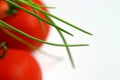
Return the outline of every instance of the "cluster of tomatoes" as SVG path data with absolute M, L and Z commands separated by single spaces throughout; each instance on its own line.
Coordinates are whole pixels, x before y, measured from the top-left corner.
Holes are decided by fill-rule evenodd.
M 8 49 L 6 52 L 6 55 L 2 58 L 0 60 L 0 80 L 42 80 L 42 76 L 40 67 L 36 60 L 35 61 L 34 57 L 30 54 L 34 51 L 41 46 L 42 46 L 42 43 L 35 41 L 12 30 L 8 28 L 3 25 L 0 25 L 0 43 L 2 44 L 3 42 L 7 45 Z M 35 17 L 27 13 L 26 12 L 12 6 L 4 0 L 0 0 L 0 20 L 2 20 L 7 23 L 24 32 L 28 34 L 41 40 L 46 40 L 47 37 L 49 33 L 50 29 L 50 25 L 44 22 L 40 21 Z M 24 4 L 17 3 L 21 6 L 32 12 L 34 12 L 34 10 L 30 7 Z M 36 4 L 44 5 L 41 0 L 33 0 L 33 2 L 38 3 Z M 36 13 L 40 16 L 45 19 L 48 19 L 40 12 L 36 11 Z M 0 48 L 0 54 L 1 56 L 4 51 L 1 45 Z M 43 6 L 43 10 L 47 11 L 48 10 L 44 7 Z M 40 26 L 43 25 L 44 27 L 44 29 Z M 9 15 L 8 13 L 9 11 Z M 12 13 L 13 12 L 15 13 Z

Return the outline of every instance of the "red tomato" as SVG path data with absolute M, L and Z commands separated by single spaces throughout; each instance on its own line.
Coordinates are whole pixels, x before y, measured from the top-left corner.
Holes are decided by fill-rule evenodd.
M 36 61 L 33 57 L 34 56 L 32 56 L 27 52 L 23 50 L 21 50 L 9 49 L 6 55 L 3 59 L 0 59 L 0 80 L 42 80 L 42 76 L 40 67 Z M 2 51 L 3 50 L 0 50 L 0 54 Z
M 39 24 L 39 20 L 33 16 L 19 9 L 17 9 L 17 13 L 15 14 L 13 14 L 3 19 L 5 22 L 17 28 L 18 29 L 19 29 L 31 35 L 32 36 L 36 37 L 42 40 L 46 40 L 47 37 L 49 33 L 50 27 L 50 25 L 44 22 L 41 23 L 43 24 L 45 28 L 45 32 L 43 29 L 40 23 Z M 30 47 L 29 47 L 26 45 L 20 42 L 8 35 L 0 29 L 0 43 L 2 42 L 6 42 L 6 44 L 7 44 L 9 48 L 13 48 L 22 49 L 29 51 L 33 51 L 35 49 L 33 49 Z M 13 33 L 19 37 L 25 40 L 29 43 L 32 44 L 38 48 L 42 45 L 42 43 L 35 41 L 16 32 L 11 30 L 8 30 Z M 21 4 L 21 6 L 33 12 L 32 8 L 24 4 Z M 44 5 L 41 0 L 32 0 L 36 3 L 42 5 Z M 40 12 L 38 12 L 38 15 L 45 19 L 48 19 Z M 47 11 L 46 7 L 45 9 L 44 7 L 43 10 Z

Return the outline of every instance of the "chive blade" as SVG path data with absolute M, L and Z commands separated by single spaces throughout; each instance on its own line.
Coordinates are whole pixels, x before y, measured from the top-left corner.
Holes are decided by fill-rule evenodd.
M 93 34 L 89 32 L 78 27 L 60 18 L 54 15 L 47 12 L 36 6 L 30 4 L 26 1 L 18 0 L 18 1 L 30 6 L 38 10 L 43 13 L 56 19 L 74 28 L 80 31 L 89 35 L 93 35 Z
M 69 32 L 63 29 L 58 26 L 55 25 L 47 20 L 46 20 L 43 18 L 39 16 L 28 10 L 17 4 L 9 0 L 4 0 L 9 3 L 10 3 L 10 4 L 15 6 L 15 7 L 19 8 L 24 11 L 30 14 L 43 21 L 51 25 L 56 28 L 57 28 L 71 36 L 72 36 L 74 35 Z
M 14 31 L 19 33 L 23 35 L 36 41 L 41 42 L 45 44 L 56 46 L 64 47 L 65 45 L 64 44 L 59 44 L 48 42 L 42 40 L 32 36 L 14 27 L 9 24 L 8 24 L 5 22 L 1 20 L 0 19 L 0 24 L 1 26 L 0 27 L 6 27 L 12 30 L 14 30 Z M 65 46 L 73 47 L 77 46 L 75 47 L 80 46 L 89 46 L 86 44 L 81 44 L 83 45 L 79 44 L 72 44 L 74 45 L 70 44 L 72 45 L 67 45 Z

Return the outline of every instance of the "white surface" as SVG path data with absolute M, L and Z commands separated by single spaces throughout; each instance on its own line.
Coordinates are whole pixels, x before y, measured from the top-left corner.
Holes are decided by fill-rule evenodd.
M 45 45 L 43 48 L 46 52 L 52 53 L 56 55 L 64 57 L 64 60 L 60 62 L 54 63 L 56 61 L 44 56 L 40 58 L 38 53 L 35 55 L 38 60 L 41 64 L 43 70 L 43 74 L 44 80 L 120 80 L 120 46 L 120 35 L 119 37 L 120 31 L 119 33 L 120 27 L 120 22 L 119 24 L 120 18 L 120 0 L 44 0 L 45 3 L 50 6 L 54 6 L 58 8 L 49 11 L 52 13 L 82 28 L 94 34 L 94 36 L 90 36 L 80 32 L 56 21 L 59 25 L 63 27 L 75 35 L 73 38 L 67 35 L 65 35 L 69 43 L 88 43 L 91 45 L 87 47 L 81 47 L 71 48 L 72 55 L 74 59 L 76 66 L 76 70 L 72 69 L 70 62 L 65 49 L 63 48 L 56 47 L 50 46 Z M 62 43 L 62 42 L 59 36 L 55 30 L 56 29 L 52 29 L 48 41 L 53 42 L 59 43 L 57 42 Z

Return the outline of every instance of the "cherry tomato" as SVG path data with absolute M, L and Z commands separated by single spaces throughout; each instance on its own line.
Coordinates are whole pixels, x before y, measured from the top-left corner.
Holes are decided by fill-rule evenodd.
M 6 56 L 2 59 L 0 59 L 0 80 L 42 80 L 42 75 L 40 67 L 37 62 L 33 57 L 34 56 L 32 56 L 27 52 L 23 50 L 9 49 L 7 52 Z M 2 51 L 3 50 L 0 50 L 0 54 Z
M 39 20 L 33 16 L 27 13 L 26 12 L 19 9 L 15 9 L 17 10 L 17 13 L 16 14 L 12 14 L 7 17 L 6 17 L 3 19 L 2 20 L 18 29 L 23 31 L 30 35 L 40 39 L 42 40 L 46 40 L 47 37 L 49 33 L 50 29 L 50 25 L 44 22 Z M 33 51 L 35 50 L 33 49 L 30 47 L 29 47 L 25 44 L 24 44 L 13 38 L 0 29 L 0 42 L 6 42 L 9 48 L 13 48 L 26 50 L 30 52 Z M 29 43 L 33 45 L 38 48 L 42 45 L 42 43 L 35 41 L 16 32 L 9 29 L 8 30 L 17 36 L 23 39 Z M 30 11 L 34 12 L 32 8 L 24 4 L 19 4 L 23 7 Z M 40 0 L 33 0 L 33 2 L 38 3 L 36 4 L 44 5 L 42 1 Z M 47 19 L 42 13 L 37 11 L 38 15 L 45 19 Z M 46 11 L 47 11 L 47 10 L 44 6 L 42 9 Z M 41 23 L 44 26 L 45 30 L 42 28 Z

